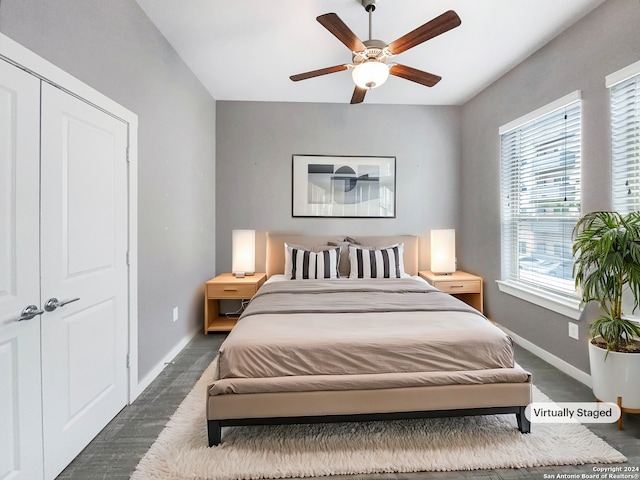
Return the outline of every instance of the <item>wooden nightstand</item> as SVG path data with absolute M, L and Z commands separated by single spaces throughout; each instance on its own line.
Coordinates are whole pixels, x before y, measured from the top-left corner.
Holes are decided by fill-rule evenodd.
M 241 278 L 236 278 L 232 273 L 226 273 L 217 276 L 205 283 L 205 298 L 204 333 L 224 331 L 231 331 L 237 322 L 237 318 L 220 315 L 220 310 L 219 301 L 230 299 L 251 299 L 261 286 L 266 280 L 266 273 L 259 273 Z
M 460 271 L 445 275 L 444 274 L 438 275 L 430 271 L 420 271 L 418 274 L 430 284 L 439 289 L 456 297 L 483 313 L 483 295 L 482 278 L 475 275 Z

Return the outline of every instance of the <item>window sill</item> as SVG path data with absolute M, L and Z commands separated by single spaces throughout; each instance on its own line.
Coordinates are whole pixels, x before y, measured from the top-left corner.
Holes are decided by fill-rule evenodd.
M 573 300 L 541 290 L 532 287 L 520 285 L 514 282 L 498 280 L 497 283 L 500 291 L 537 305 L 576 320 L 579 320 L 582 312 L 580 308 L 580 301 L 577 299 Z

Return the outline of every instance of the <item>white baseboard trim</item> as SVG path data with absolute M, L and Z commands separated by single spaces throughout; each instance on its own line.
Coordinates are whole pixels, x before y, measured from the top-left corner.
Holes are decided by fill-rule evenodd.
M 137 384 L 130 401 L 132 402 L 161 374 L 164 369 L 186 346 L 201 330 L 201 327 L 198 327 L 181 339 L 163 359 Z
M 589 387 L 592 388 L 591 376 L 558 357 L 548 352 L 540 347 L 507 329 L 503 325 L 495 324 L 500 328 L 506 332 L 514 341 L 516 343 L 527 350 L 571 377 Z

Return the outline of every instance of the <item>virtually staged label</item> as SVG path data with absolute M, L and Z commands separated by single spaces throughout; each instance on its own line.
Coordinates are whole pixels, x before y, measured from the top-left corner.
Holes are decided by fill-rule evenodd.
M 620 409 L 616 404 L 607 402 L 535 402 L 528 405 L 525 410 L 525 415 L 528 420 L 533 423 L 612 423 L 617 421 L 621 414 Z

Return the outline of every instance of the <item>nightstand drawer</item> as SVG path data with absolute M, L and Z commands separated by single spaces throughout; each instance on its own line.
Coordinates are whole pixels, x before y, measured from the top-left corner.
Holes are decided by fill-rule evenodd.
M 475 293 L 480 292 L 481 284 L 481 280 L 458 280 L 456 281 L 438 281 L 434 282 L 434 286 L 444 292 L 452 294 L 459 293 Z
M 256 292 L 258 287 L 254 284 L 245 285 L 239 284 L 209 284 L 207 287 L 207 298 L 217 298 L 222 299 L 226 298 L 235 299 L 250 299 Z

